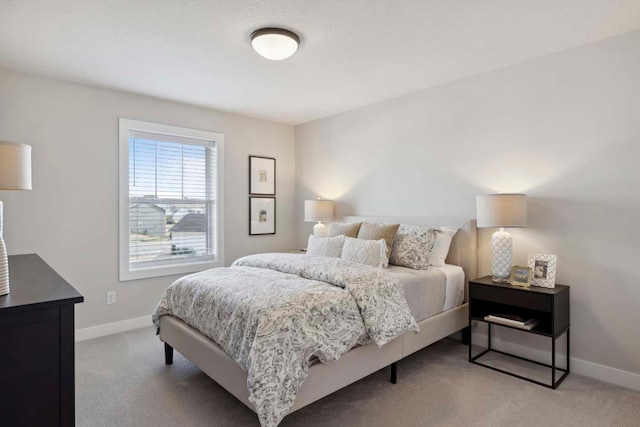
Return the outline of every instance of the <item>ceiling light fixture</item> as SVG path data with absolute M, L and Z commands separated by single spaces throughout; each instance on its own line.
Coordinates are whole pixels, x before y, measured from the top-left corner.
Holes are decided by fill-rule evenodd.
M 294 33 L 285 29 L 275 28 L 263 28 L 255 31 L 251 34 L 251 42 L 254 49 L 257 53 L 266 58 L 272 60 L 282 60 L 291 56 L 297 51 L 300 41 L 299 37 Z

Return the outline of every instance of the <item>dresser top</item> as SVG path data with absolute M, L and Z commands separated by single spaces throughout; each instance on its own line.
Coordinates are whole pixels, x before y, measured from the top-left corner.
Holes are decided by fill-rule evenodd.
M 48 306 L 55 306 L 84 302 L 84 297 L 36 254 L 9 256 L 10 293 L 0 297 L 0 313 L 6 313 L 10 311 L 19 311 Z

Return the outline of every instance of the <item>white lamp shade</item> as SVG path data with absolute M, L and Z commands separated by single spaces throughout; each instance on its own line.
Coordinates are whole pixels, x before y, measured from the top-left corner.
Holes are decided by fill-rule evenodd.
M 329 221 L 333 220 L 334 202 L 329 200 L 305 200 L 305 207 L 304 212 L 305 222 Z
M 31 171 L 31 146 L 22 144 L 0 141 L 0 190 L 32 190 Z
M 480 195 L 476 196 L 477 217 L 477 227 L 481 228 L 500 227 L 526 227 L 527 223 L 527 200 L 525 194 L 490 194 L 488 195 Z

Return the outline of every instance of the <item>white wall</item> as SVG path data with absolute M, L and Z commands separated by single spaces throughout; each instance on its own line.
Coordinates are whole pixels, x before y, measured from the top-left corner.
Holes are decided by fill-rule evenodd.
M 76 327 L 81 328 L 150 315 L 164 290 L 176 277 L 167 277 L 119 283 L 118 277 L 118 117 L 221 132 L 225 135 L 225 247 L 227 265 L 242 255 L 260 252 L 288 250 L 295 246 L 295 230 L 288 225 L 294 223 L 294 127 L 155 99 L 77 85 L 0 70 L 0 139 L 30 144 L 33 148 L 33 190 L 29 192 L 1 192 L 0 197 L 5 203 L 5 239 L 10 254 L 37 253 L 85 296 L 85 302 L 76 307 Z M 248 154 L 271 156 L 277 158 L 277 234 L 273 236 L 248 236 Z M 117 304 L 105 305 L 105 293 L 110 290 L 117 290 Z
M 296 127 L 296 169 L 298 220 L 298 245 L 303 245 L 313 225 L 302 223 L 302 199 L 320 197 L 338 200 L 338 215 L 475 216 L 475 194 L 502 191 L 526 192 L 529 197 L 529 228 L 514 231 L 514 262 L 524 265 L 528 252 L 537 251 L 559 255 L 557 282 L 571 285 L 572 355 L 580 359 L 640 374 L 640 270 L 637 265 L 640 254 L 640 167 L 640 32 L 636 32 L 413 94 Z M 490 230 L 481 230 L 479 263 L 481 275 L 490 274 Z M 497 334 L 508 340 L 519 340 L 522 335 L 509 331 Z M 526 345 L 549 345 L 539 339 L 527 340 Z

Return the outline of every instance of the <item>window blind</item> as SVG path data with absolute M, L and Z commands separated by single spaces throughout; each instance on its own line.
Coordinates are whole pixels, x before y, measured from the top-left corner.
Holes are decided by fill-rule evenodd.
M 129 261 L 131 269 L 141 269 L 161 265 L 197 262 L 216 258 L 217 249 L 215 208 L 217 151 L 215 142 L 201 139 L 131 130 L 129 136 Z

